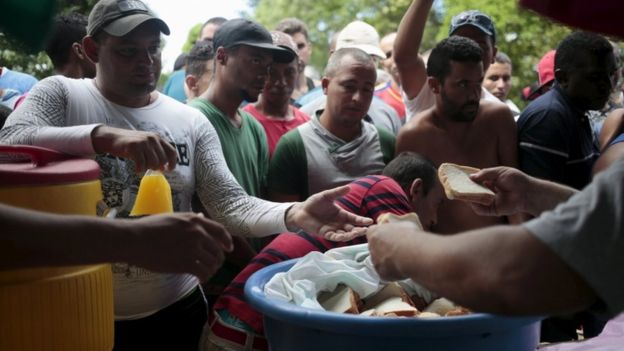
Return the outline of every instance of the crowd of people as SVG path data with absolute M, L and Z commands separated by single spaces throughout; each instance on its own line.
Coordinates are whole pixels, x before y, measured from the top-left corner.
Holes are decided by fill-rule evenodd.
M 381 37 L 373 26 L 358 20 L 337 31 L 321 80 L 306 75 L 312 48 L 306 25 L 297 18 L 284 18 L 271 31 L 250 19 L 207 19 L 191 51 L 183 56 L 161 92 L 156 89 L 161 70 L 161 37 L 172 30 L 140 0 L 98 0 L 88 17 L 77 14 L 58 16 L 46 49 L 57 74 L 42 80 L 0 66 L 0 89 L 5 121 L 0 133 L 0 143 L 36 145 L 95 159 L 100 164 L 103 200 L 122 217 L 129 215 L 144 169 L 162 169 L 172 188 L 174 212 L 198 212 L 156 216 L 133 221 L 47 215 L 0 205 L 0 218 L 9 228 L 1 240 L 20 242 L 24 228 L 34 236 L 0 259 L 2 269 L 48 264 L 112 262 L 115 292 L 115 349 L 268 350 L 261 316 L 247 304 L 242 290 L 249 275 L 269 264 L 319 251 L 368 241 L 373 262 L 382 278 L 391 280 L 411 278 L 436 293 L 475 310 L 498 313 L 554 315 L 543 322 L 542 341 L 576 340 L 579 327 L 586 338 L 599 334 L 606 320 L 624 310 L 624 291 L 617 269 L 622 262 L 623 243 L 624 118 L 619 50 L 602 35 L 580 31 L 571 32 L 537 64 L 540 84 L 527 94 L 532 101 L 521 111 L 510 96 L 514 58 L 498 51 L 495 19 L 478 10 L 469 10 L 453 15 L 447 36 L 424 58 L 420 46 L 433 0 L 412 0 L 396 30 Z M 483 169 L 470 177 L 496 191 L 495 201 L 488 206 L 446 199 L 435 170 L 445 161 Z M 371 225 L 382 212 L 418 214 L 424 229 L 406 223 Z M 102 243 L 95 252 L 67 258 L 66 254 L 89 240 L 74 234 L 81 228 L 92 228 L 92 240 Z M 42 245 L 42 223 L 50 223 L 49 234 L 68 242 L 68 247 Z M 48 249 L 45 260 L 31 255 Z M 115 252 L 126 241 L 128 250 Z

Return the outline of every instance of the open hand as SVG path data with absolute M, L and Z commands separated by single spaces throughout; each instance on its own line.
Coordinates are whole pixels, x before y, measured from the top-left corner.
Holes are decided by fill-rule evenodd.
M 350 188 L 346 186 L 336 188 L 324 191 L 311 196 L 306 201 L 293 205 L 288 211 L 286 220 L 288 228 L 295 227 L 311 233 L 315 233 L 329 240 L 338 241 L 347 241 L 366 234 L 366 226 L 371 225 L 374 221 L 369 218 L 358 216 L 343 209 L 334 203 L 337 198 L 347 194 Z

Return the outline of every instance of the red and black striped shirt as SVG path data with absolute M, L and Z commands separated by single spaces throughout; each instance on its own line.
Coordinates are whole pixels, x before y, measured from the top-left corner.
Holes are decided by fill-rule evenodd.
M 291 259 L 301 257 L 312 251 L 324 252 L 330 249 L 350 245 L 364 243 L 367 237 L 362 237 L 346 242 L 333 242 L 312 234 L 302 232 L 298 233 L 282 233 L 260 252 L 235 278 L 228 286 L 216 302 L 214 307 L 215 311 L 226 309 L 230 315 L 239 319 L 250 326 L 257 334 L 264 335 L 262 315 L 254 310 L 246 303 L 244 295 L 244 285 L 247 279 L 255 272 L 269 265 Z M 412 211 L 408 198 L 397 182 L 387 176 L 368 176 L 355 180 L 349 184 L 351 191 L 345 196 L 336 200 L 338 205 L 350 212 L 376 220 L 380 214 L 388 212 L 400 215 Z

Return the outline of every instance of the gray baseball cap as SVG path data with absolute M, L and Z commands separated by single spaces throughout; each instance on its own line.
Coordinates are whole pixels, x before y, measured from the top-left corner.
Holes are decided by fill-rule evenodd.
M 170 30 L 166 23 L 155 15 L 144 3 L 138 0 L 101 0 L 96 3 L 88 17 L 87 31 L 87 35 L 93 36 L 102 30 L 113 36 L 120 37 L 127 34 L 140 25 L 148 21 L 153 21 L 157 23 L 162 33 L 169 36 Z

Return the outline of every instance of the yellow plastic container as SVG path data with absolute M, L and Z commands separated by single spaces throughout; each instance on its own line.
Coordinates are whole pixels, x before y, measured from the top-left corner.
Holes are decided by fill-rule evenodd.
M 112 350 L 114 338 L 114 328 L 112 276 L 109 264 L 98 265 L 42 268 L 0 271 L 0 350 L 18 351 L 23 350 Z M 91 160 L 78 159 L 50 150 L 27 146 L 0 146 L 0 155 L 5 156 L 0 164 L 0 202 L 14 206 L 62 214 L 96 215 L 96 208 L 102 198 L 98 164 Z M 6 154 L 27 154 L 29 158 L 16 161 L 14 156 L 10 162 L 6 162 Z

